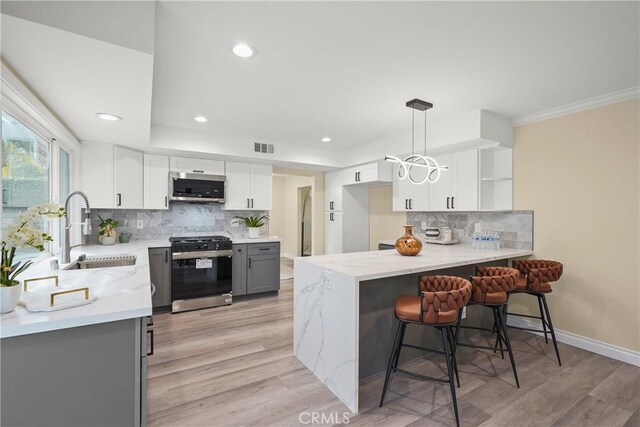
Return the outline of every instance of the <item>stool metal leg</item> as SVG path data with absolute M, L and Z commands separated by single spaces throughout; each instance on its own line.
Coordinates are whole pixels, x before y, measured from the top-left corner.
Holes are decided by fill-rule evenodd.
M 456 395 L 453 373 L 452 358 L 451 360 L 450 354 L 448 334 L 448 327 L 443 327 L 438 329 L 440 329 L 442 334 L 442 338 L 446 361 L 452 400 L 456 422 L 456 426 L 460 426 L 459 418 Z
M 516 384 L 519 389 L 519 381 L 512 349 L 508 335 L 506 324 L 506 320 L 504 316 L 504 312 L 501 310 L 501 306 L 497 308 L 498 320 L 498 330 L 502 329 L 504 342 L 507 347 L 508 352 Z
M 550 332 L 554 346 L 559 366 L 562 366 L 557 342 L 554 329 L 549 311 L 545 295 L 541 293 L 541 297 L 543 304 Z
M 398 327 L 396 333 L 393 346 L 391 350 L 387 367 L 384 384 L 379 406 L 382 407 L 389 381 L 391 372 L 394 367 L 397 367 L 397 359 L 401 345 L 402 341 L 402 337 L 404 329 L 403 325 L 406 326 L 403 321 L 399 321 Z
M 460 387 L 460 384 L 457 364 L 455 351 L 456 351 L 455 339 L 455 335 L 453 331 L 453 327 L 449 325 L 448 330 L 449 330 L 448 337 L 450 347 L 451 351 L 452 362 L 454 370 L 456 381 L 458 388 Z
M 546 342 L 548 345 L 547 327 L 547 325 L 546 327 L 547 322 L 545 319 L 545 315 L 543 310 L 542 299 L 540 295 L 537 295 L 538 302 L 539 308 L 540 316 L 542 323 L 545 340 L 545 344 Z
M 504 337 L 502 336 L 500 324 L 498 318 L 500 315 L 500 308 L 493 306 L 492 310 L 494 317 L 494 322 L 496 325 L 496 341 L 494 347 L 494 354 L 497 350 L 498 346 L 500 347 L 500 351 L 504 349 L 503 345 Z M 505 352 L 501 351 L 501 358 L 504 359 L 504 353 Z

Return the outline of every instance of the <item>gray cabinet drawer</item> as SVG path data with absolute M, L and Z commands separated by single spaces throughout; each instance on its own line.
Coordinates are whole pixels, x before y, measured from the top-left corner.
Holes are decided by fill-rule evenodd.
M 280 245 L 279 241 L 274 243 L 264 243 L 248 244 L 248 255 L 264 255 L 279 254 L 280 250 Z

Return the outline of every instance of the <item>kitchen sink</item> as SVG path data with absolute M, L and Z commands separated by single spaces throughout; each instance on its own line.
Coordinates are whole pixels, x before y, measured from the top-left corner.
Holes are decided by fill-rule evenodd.
M 120 254 L 115 255 L 85 256 L 81 256 L 75 261 L 63 269 L 66 270 L 76 270 L 83 269 L 104 268 L 126 266 L 133 266 L 136 262 L 136 255 Z

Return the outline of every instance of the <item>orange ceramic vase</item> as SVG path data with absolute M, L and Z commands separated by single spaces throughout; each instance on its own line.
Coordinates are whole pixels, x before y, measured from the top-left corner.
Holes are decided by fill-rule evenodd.
M 414 256 L 420 253 L 422 249 L 422 242 L 412 234 L 413 225 L 405 225 L 405 234 L 396 240 L 395 244 L 395 248 L 399 254 L 406 256 Z

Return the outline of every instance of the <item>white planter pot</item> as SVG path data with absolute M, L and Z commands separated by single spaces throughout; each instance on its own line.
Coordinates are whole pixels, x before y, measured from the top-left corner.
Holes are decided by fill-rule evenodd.
M 22 291 L 22 287 L 21 282 L 17 285 L 9 287 L 0 287 L 0 313 L 7 313 L 12 312 L 15 308 L 20 298 Z
M 116 242 L 116 237 L 104 236 L 102 239 L 101 243 L 104 245 L 114 245 Z
M 249 233 L 249 237 L 254 239 L 259 237 L 260 228 L 258 227 L 248 227 Z

